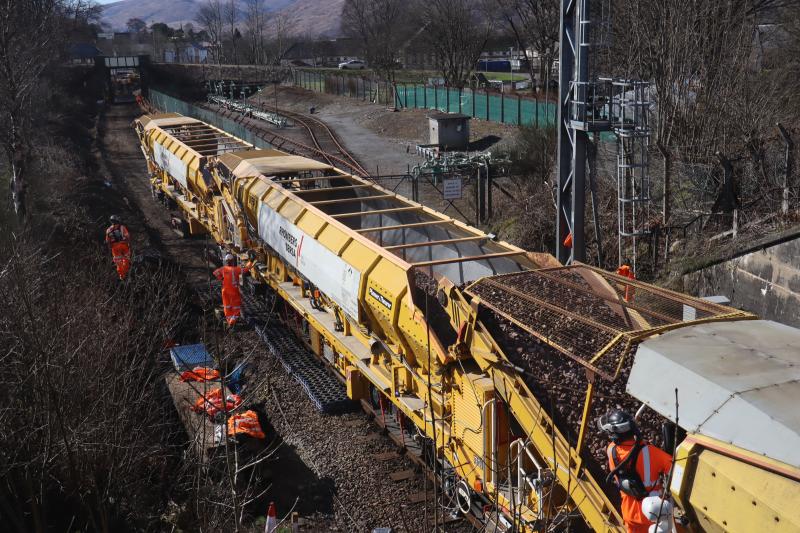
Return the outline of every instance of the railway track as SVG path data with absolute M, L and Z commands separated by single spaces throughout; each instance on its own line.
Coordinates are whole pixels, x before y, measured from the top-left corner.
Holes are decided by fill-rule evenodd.
M 330 127 L 320 120 L 300 114 L 273 108 L 262 104 L 262 108 L 266 111 L 272 111 L 288 118 L 304 129 L 312 144 L 303 143 L 280 134 L 269 128 L 260 121 L 250 118 L 221 106 L 205 106 L 210 109 L 241 124 L 246 124 L 248 128 L 272 146 L 278 149 L 319 160 L 342 169 L 349 169 L 352 173 L 361 177 L 369 178 L 369 173 L 346 148 Z
M 280 345 L 281 349 L 293 352 L 301 350 L 326 372 L 328 363 L 315 357 L 290 320 L 263 299 L 243 291 L 243 307 L 254 328 L 242 328 L 233 332 L 243 352 L 264 354 L 249 361 L 272 384 L 265 389 L 261 384 L 264 378 L 260 377 L 250 386 L 256 396 L 259 390 L 275 390 L 270 395 L 251 397 L 250 401 L 269 404 L 268 416 L 281 430 L 280 438 L 301 449 L 303 454 L 318 473 L 332 474 L 328 456 L 334 453 L 339 463 L 345 462 L 348 478 L 335 478 L 360 496 L 354 499 L 340 486 L 335 503 L 339 510 L 337 524 L 320 517 L 308 524 L 314 531 L 345 523 L 354 531 L 367 530 L 366 523 L 378 516 L 395 530 L 407 532 L 428 531 L 460 533 L 495 530 L 493 521 L 489 526 L 473 515 L 453 513 L 453 499 L 442 491 L 442 472 L 436 473 L 431 466 L 431 453 L 424 440 L 415 437 L 414 425 L 404 423 L 389 401 L 374 393 L 371 399 L 353 403 L 356 410 L 335 415 L 327 415 L 310 410 L 305 395 L 288 393 L 295 390 L 296 380 L 277 356 L 272 345 Z M 213 282 L 196 290 L 202 307 L 209 310 L 219 306 L 219 283 Z M 267 341 L 257 328 L 272 323 L 272 335 L 279 335 Z M 319 432 L 324 424 L 327 442 L 319 444 Z M 362 506 L 373 508 L 365 518 Z M 364 498 L 364 490 L 371 491 L 370 501 Z M 337 372 L 329 372 L 334 378 L 341 379 Z M 318 490 L 309 486 L 309 493 Z M 379 504 L 383 509 L 374 509 Z M 284 336 L 289 342 L 282 342 Z
M 360 163 L 344 146 L 334 131 L 323 121 L 315 117 L 293 112 L 262 104 L 262 108 L 283 116 L 302 126 L 308 133 L 318 150 L 328 154 L 332 154 L 339 158 L 349 162 L 352 168 L 358 170 L 359 174 L 366 177 L 369 173 Z

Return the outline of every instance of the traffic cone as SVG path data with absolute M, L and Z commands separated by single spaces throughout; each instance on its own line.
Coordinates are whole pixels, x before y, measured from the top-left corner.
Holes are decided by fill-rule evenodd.
M 277 527 L 277 519 L 276 510 L 274 502 L 270 502 L 268 510 L 264 533 L 272 533 L 276 531 Z

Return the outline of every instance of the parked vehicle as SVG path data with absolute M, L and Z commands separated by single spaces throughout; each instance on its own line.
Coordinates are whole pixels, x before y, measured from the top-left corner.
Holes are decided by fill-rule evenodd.
M 355 59 L 347 61 L 339 63 L 338 68 L 344 70 L 348 69 L 353 70 L 362 70 L 366 68 L 365 62 L 360 60 Z

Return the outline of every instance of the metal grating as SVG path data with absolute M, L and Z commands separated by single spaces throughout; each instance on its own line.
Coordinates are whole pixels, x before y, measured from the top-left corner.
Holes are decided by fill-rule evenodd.
M 675 328 L 701 322 L 756 318 L 749 313 L 674 292 L 581 264 L 508 274 L 483 278 L 468 286 L 466 292 L 503 317 L 610 381 L 617 377 L 627 356 L 645 338 Z
M 200 152 L 212 152 L 216 155 L 227 152 L 252 149 L 251 145 L 221 130 L 212 127 L 204 123 L 199 122 L 195 123 L 170 126 L 161 127 L 163 131 L 193 150 Z

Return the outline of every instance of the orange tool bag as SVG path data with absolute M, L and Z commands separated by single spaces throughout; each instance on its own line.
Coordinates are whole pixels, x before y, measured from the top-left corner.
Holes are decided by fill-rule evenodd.
M 262 429 L 255 411 L 249 410 L 242 413 L 235 414 L 229 417 L 227 423 L 229 436 L 234 437 L 237 435 L 244 435 L 259 439 L 265 439 L 265 435 Z
M 220 379 L 220 373 L 215 369 L 204 367 L 195 367 L 194 369 L 185 371 L 180 375 L 180 381 L 185 382 L 191 381 L 204 382 L 216 380 Z
M 217 388 L 208 393 L 199 397 L 192 406 L 192 410 L 196 412 L 204 412 L 213 419 L 216 415 L 224 410 L 229 412 L 233 410 L 241 404 L 241 398 L 235 394 L 230 394 L 225 398 L 223 404 L 223 394 L 221 388 Z

